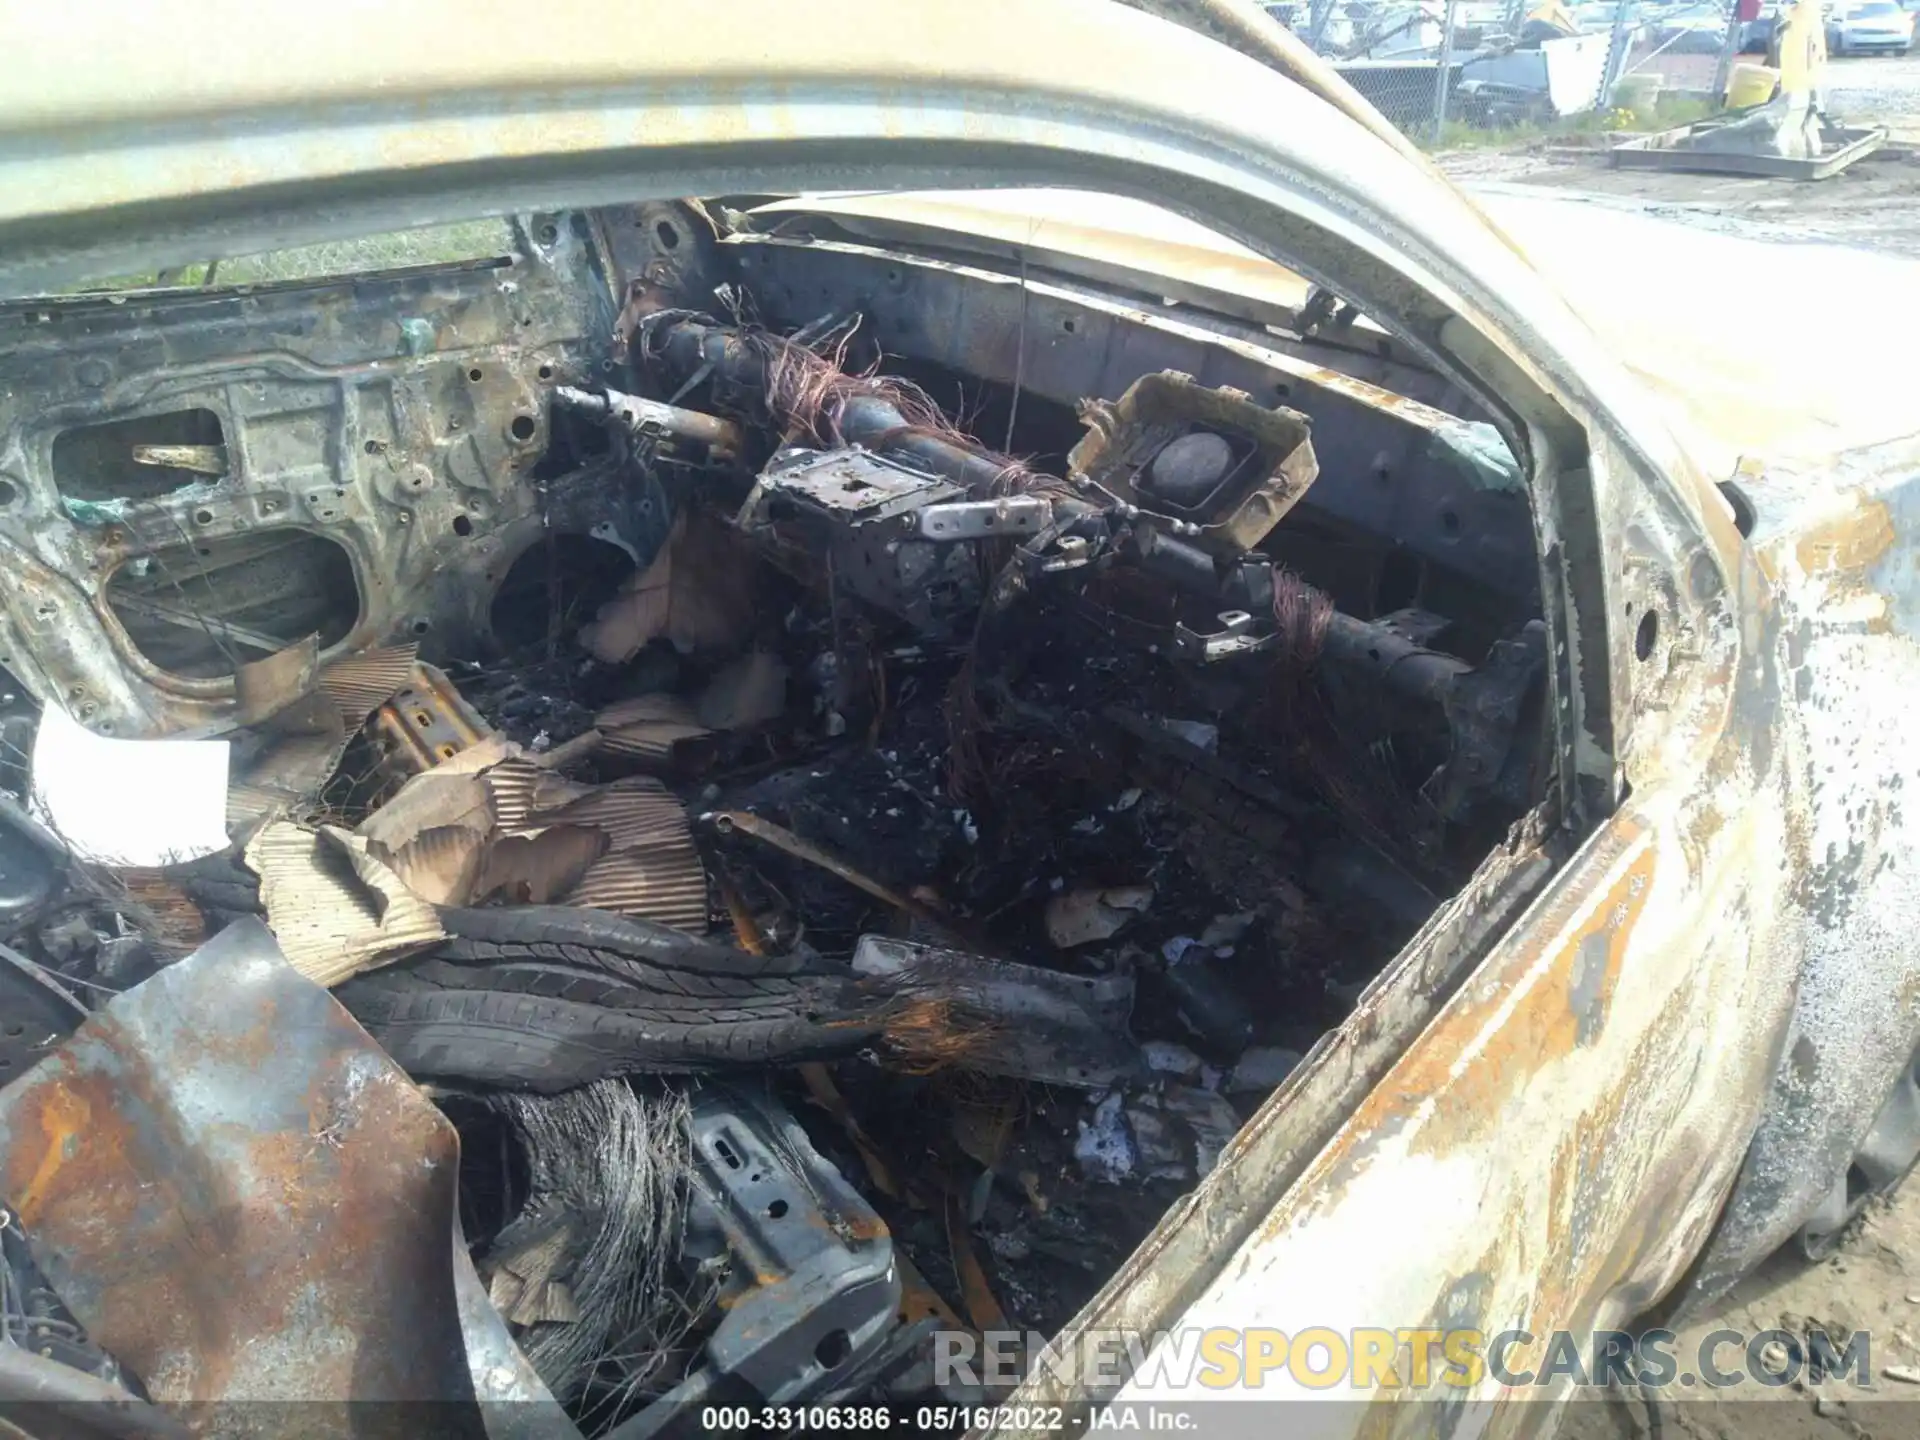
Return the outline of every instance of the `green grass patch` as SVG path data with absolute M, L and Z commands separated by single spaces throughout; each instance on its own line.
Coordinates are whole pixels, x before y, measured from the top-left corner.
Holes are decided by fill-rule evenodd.
M 1669 129 L 1698 122 L 1719 112 L 1720 106 L 1708 101 L 1682 97 L 1659 98 L 1650 117 L 1625 109 L 1596 111 L 1539 123 L 1486 128 L 1473 126 L 1461 121 L 1448 120 L 1435 140 L 1430 126 L 1413 128 L 1411 135 L 1420 145 L 1433 151 L 1520 148 L 1555 140 L 1575 141 L 1622 133 Z

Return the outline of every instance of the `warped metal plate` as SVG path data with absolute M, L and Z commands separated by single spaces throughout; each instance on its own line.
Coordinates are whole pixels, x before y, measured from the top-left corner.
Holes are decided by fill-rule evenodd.
M 1614 168 L 1667 170 L 1809 180 L 1826 179 L 1881 148 L 1890 133 L 1883 127 L 1838 129 L 1839 144 L 1819 157 L 1797 158 L 1756 153 L 1735 149 L 1711 149 L 1689 143 L 1724 127 L 1724 122 L 1708 121 L 1622 142 L 1608 152 Z
M 22 1216 L 36 1261 L 90 1335 L 138 1374 L 156 1401 L 467 1401 L 436 1413 L 436 1428 L 481 1434 L 457 1304 L 452 1238 L 459 1150 L 454 1128 L 326 992 L 291 969 L 261 924 L 245 920 L 88 1018 L 67 1042 L 0 1095 L 0 1189 Z

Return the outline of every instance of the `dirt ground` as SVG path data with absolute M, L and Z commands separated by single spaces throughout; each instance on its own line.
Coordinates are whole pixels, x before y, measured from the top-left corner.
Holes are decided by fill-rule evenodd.
M 1611 169 L 1601 141 L 1589 146 L 1546 141 L 1517 150 L 1473 149 L 1441 155 L 1440 164 L 1467 186 L 1544 186 L 1615 198 L 1688 223 L 1788 241 L 1841 243 L 1920 258 L 1920 52 L 1899 58 L 1843 58 L 1829 63 L 1828 111 L 1844 123 L 1885 125 L 1890 131 L 1889 145 L 1828 180 L 1817 182 Z
M 1750 1380 L 1718 1392 L 1700 1385 L 1664 1391 L 1651 1412 L 1641 1397 L 1573 1407 L 1559 1433 L 1585 1440 L 1683 1436 L 1701 1440 L 1786 1440 L 1798 1437 L 1920 1437 L 1920 1183 L 1909 1182 L 1888 1201 L 1877 1203 L 1834 1257 L 1816 1265 L 1788 1252 L 1777 1256 L 1710 1311 L 1685 1325 L 1673 1350 L 1684 1374 L 1707 1334 L 1725 1328 L 1750 1336 L 1772 1329 L 1870 1333 L 1872 1374 L 1868 1388 L 1835 1378 L 1816 1388 L 1791 1384 L 1771 1388 Z M 1552 144 L 1511 151 L 1475 150 L 1440 156 L 1442 166 L 1471 189 L 1483 186 L 1547 186 L 1614 198 L 1688 223 L 1795 242 L 1843 243 L 1920 258 L 1920 53 L 1897 59 L 1839 59 L 1829 67 L 1828 109 L 1847 124 L 1886 124 L 1892 138 L 1888 148 L 1824 183 L 1612 170 L 1600 148 Z M 1728 1349 L 1718 1357 L 1723 1368 L 1740 1352 Z
M 1875 1203 L 1834 1257 L 1813 1265 L 1793 1251 L 1779 1253 L 1711 1310 L 1682 1325 L 1672 1350 L 1683 1376 L 1690 1371 L 1705 1339 L 1717 1330 L 1738 1331 L 1743 1339 L 1779 1329 L 1799 1336 L 1816 1327 L 1832 1335 L 1865 1331 L 1869 1336 L 1870 1375 L 1864 1385 L 1852 1374 L 1810 1386 L 1802 1380 L 1770 1387 L 1751 1379 L 1718 1391 L 1698 1384 L 1662 1390 L 1651 1411 L 1643 1396 L 1573 1405 L 1559 1432 L 1560 1440 L 1678 1440 L 1793 1440 L 1806 1436 L 1818 1440 L 1907 1440 L 1920 1435 L 1920 1184 L 1908 1183 L 1888 1201 Z M 1726 1344 L 1713 1357 L 1723 1372 L 1740 1365 L 1740 1347 Z

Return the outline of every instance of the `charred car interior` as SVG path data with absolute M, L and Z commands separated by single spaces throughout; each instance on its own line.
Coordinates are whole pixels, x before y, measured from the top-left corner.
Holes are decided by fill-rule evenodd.
M 384 1312 L 407 1359 L 355 1386 L 417 1398 L 465 1351 L 480 1395 L 551 1393 L 585 1435 L 697 1433 L 703 1405 L 934 1395 L 926 1338 L 936 1326 L 1055 1333 L 1089 1301 L 1428 920 L 1516 830 L 1557 805 L 1548 621 L 1527 474 L 1496 426 L 1461 390 L 1322 291 L 1289 312 L 1237 313 L 927 234 L 882 239 L 806 202 L 732 199 L 517 216 L 475 257 L 246 283 L 162 283 L 0 305 L 0 664 L 7 672 L 4 938 L 10 1010 L 0 1104 L 7 1338 L 90 1383 L 161 1401 L 243 1393 L 220 1359 L 150 1320 L 187 1282 L 126 1253 L 168 1256 L 270 1187 L 265 1150 L 296 1136 L 313 1184 L 346 1209 L 458 1218 L 452 1272 L 385 1230 L 386 1270 L 462 1296 L 458 1317 Z M 28 800 L 36 727 L 57 707 L 97 738 L 226 743 L 226 851 L 136 867 L 87 861 Z M 171 1115 L 168 1155 L 119 1144 L 115 1164 L 186 1173 L 176 1211 L 115 1210 L 118 1234 L 79 1220 L 115 1182 L 106 1163 L 43 1174 L 35 1147 L 63 1123 L 145 1134 Z M 309 1037 L 227 1076 L 247 1038 L 249 987 L 296 983 L 246 968 L 265 937 L 358 1022 L 280 994 L 282 1025 Z M 219 1017 L 191 1041 L 158 1039 L 157 1014 L 203 1002 Z M 400 1179 L 393 1153 L 457 1157 L 457 1185 Z M 204 1113 L 230 1101 L 254 1131 L 237 1158 Z M 324 1290 L 330 1320 L 370 1312 L 365 1280 Z M 316 1395 L 345 1380 L 312 1366 L 280 1384 Z M 267 1226 L 242 1228 L 240 1249 L 292 1243 Z

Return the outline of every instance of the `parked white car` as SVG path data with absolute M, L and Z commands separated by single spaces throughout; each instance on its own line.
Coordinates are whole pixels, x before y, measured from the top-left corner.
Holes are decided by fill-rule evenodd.
M 1831 55 L 1877 52 L 1903 53 L 1913 47 L 1915 35 L 1915 13 L 1905 9 L 1895 0 L 1863 0 L 1859 3 L 1836 9 L 1827 22 L 1828 49 Z

